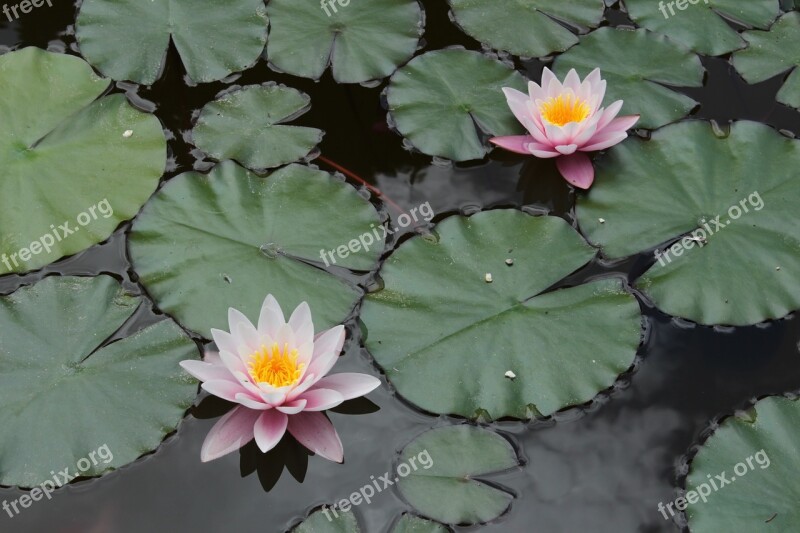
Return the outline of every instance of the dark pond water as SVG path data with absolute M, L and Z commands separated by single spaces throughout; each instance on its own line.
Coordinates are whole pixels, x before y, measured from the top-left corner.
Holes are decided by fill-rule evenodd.
M 693 447 L 704 438 L 709 422 L 745 406 L 755 398 L 800 388 L 800 322 L 793 316 L 763 325 L 726 330 L 682 324 L 656 311 L 640 298 L 648 326 L 635 367 L 590 405 L 565 411 L 547 420 L 529 423 L 503 422 L 492 425 L 518 446 L 525 466 L 490 479 L 509 488 L 517 496 L 507 514 L 479 529 L 491 532 L 647 532 L 680 530 L 680 525 L 662 519 L 655 506 L 673 499 Z M 38 503 L 13 519 L 0 514 L 0 531 L 101 533 L 178 532 L 282 532 L 297 523 L 315 507 L 341 499 L 391 468 L 401 447 L 430 427 L 461 422 L 418 413 L 383 387 L 370 395 L 371 402 L 352 402 L 330 415 L 345 444 L 345 464 L 337 465 L 287 445 L 260 458 L 251 447 L 206 465 L 199 462 L 200 443 L 225 405 L 206 400 L 190 414 L 157 451 L 103 478 L 80 481 L 54 493 L 52 501 Z M 380 88 L 335 85 L 327 76 L 319 83 L 276 74 L 263 61 L 231 82 L 243 85 L 275 80 L 310 93 L 314 108 L 298 122 L 327 130 L 322 155 L 365 178 L 405 209 L 429 201 L 441 218 L 449 213 L 511 205 L 572 219 L 573 195 L 549 162 L 526 161 L 503 153 L 482 164 L 453 167 L 404 150 L 400 138 L 387 129 Z M 702 103 L 694 116 L 721 122 L 747 118 L 800 134 L 800 115 L 773 101 L 782 77 L 752 87 L 745 84 L 723 59 L 703 59 L 708 72 L 704 89 L 681 90 Z M 139 106 L 155 103 L 156 114 L 173 137 L 169 147 L 173 164 L 166 178 L 204 164 L 196 160 L 182 134 L 190 128 L 192 115 L 227 84 L 186 85 L 179 57 L 171 50 L 163 78 L 153 87 L 129 91 Z M 125 225 L 107 242 L 30 275 L 0 277 L 0 294 L 49 275 L 112 273 L 140 293 L 127 258 Z M 54 7 L 35 10 L 15 23 L 0 21 L 0 44 L 10 47 L 36 46 L 74 53 L 74 5 L 58 0 Z M 479 50 L 480 46 L 451 26 L 443 2 L 427 1 L 426 44 L 433 49 L 455 44 Z M 368 532 L 384 532 L 407 507 L 396 493 L 384 493 L 356 511 Z M 378 372 L 359 342 L 359 326 L 351 319 L 349 326 L 355 336 L 337 367 L 341 371 Z M 570 280 L 612 272 L 632 279 L 648 266 L 645 258 L 635 258 L 618 265 L 595 263 Z M 537 79 L 543 64 L 534 61 L 517 65 Z M 140 328 L 159 312 L 145 309 L 130 328 Z M 626 24 L 625 15 L 611 8 L 606 17 L 615 24 Z M 0 487 L 0 499 L 17 499 L 22 491 Z

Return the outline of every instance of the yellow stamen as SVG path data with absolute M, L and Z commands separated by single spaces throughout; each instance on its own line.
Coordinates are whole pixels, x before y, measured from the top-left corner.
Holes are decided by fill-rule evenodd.
M 553 125 L 562 126 L 571 122 L 580 122 L 588 118 L 591 113 L 591 109 L 588 102 L 579 99 L 570 94 L 563 94 L 555 98 L 549 98 L 541 104 L 540 109 L 541 115 L 544 120 Z
M 281 350 L 276 342 L 270 349 L 263 345 L 260 349 L 249 356 L 251 360 L 248 364 L 250 374 L 257 383 L 267 383 L 274 387 L 282 387 L 294 384 L 299 380 L 305 365 L 304 363 L 297 364 L 298 353 L 296 349 L 289 350 L 288 343 Z

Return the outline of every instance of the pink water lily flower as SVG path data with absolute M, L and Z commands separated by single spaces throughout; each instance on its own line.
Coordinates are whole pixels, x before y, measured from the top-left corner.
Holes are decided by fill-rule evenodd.
M 509 106 L 514 115 L 528 131 L 530 135 L 496 137 L 489 140 L 496 145 L 514 152 L 544 158 L 556 158 L 557 169 L 569 183 L 579 188 L 588 189 L 594 180 L 594 169 L 590 159 L 585 152 L 603 150 L 621 142 L 627 137 L 626 131 L 638 121 L 639 115 L 626 116 L 615 118 L 624 103 L 620 99 L 606 108 L 601 108 L 606 88 L 606 81 L 601 79 L 599 69 L 593 70 L 582 82 L 574 69 L 570 70 L 562 84 L 546 66 L 542 76 L 542 87 L 531 81 L 528 86 L 529 94 L 525 94 L 512 88 L 503 88 Z
M 206 438 L 201 451 L 201 461 L 207 462 L 234 451 L 254 439 L 262 453 L 275 447 L 287 431 L 301 444 L 318 455 L 336 462 L 343 462 L 343 445 L 332 423 L 320 412 L 337 406 L 346 400 L 367 394 L 380 385 L 378 378 L 358 373 L 343 373 L 326 376 L 339 358 L 345 338 L 345 327 L 340 325 L 315 335 L 309 306 L 304 302 L 297 307 L 287 322 L 278 303 L 272 295 L 268 295 L 263 303 L 257 327 L 237 310 L 230 307 L 228 315 L 230 333 L 214 329 L 210 330 L 219 351 L 207 353 L 204 361 L 187 360 L 180 363 L 186 371 L 201 381 L 203 390 L 238 405 L 217 422 Z

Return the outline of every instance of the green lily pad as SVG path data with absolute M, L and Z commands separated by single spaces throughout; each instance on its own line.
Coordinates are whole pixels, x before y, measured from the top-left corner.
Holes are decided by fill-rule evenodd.
M 83 0 L 76 21 L 76 36 L 82 55 L 94 66 L 105 75 L 117 80 L 128 80 L 150 85 L 160 77 L 170 40 L 174 45 L 190 78 L 196 82 L 208 82 L 220 80 L 233 73 L 250 67 L 257 61 L 266 44 L 267 22 L 263 0 L 227 0 L 223 2 L 209 2 L 201 0 L 150 0 L 144 5 L 141 0 Z
M 398 132 L 409 140 L 415 148 L 426 154 L 461 161 L 483 158 L 489 150 L 484 137 L 516 134 L 524 131 L 509 109 L 502 91 L 503 86 L 526 91 L 526 82 L 519 73 L 502 63 L 476 52 L 459 49 L 446 49 L 427 53 L 415 58 L 392 76 L 387 92 L 389 112 Z
M 783 72 L 792 70 L 784 85 L 776 96 L 777 101 L 800 110 L 800 67 L 800 41 L 800 12 L 790 12 L 781 17 L 768 32 L 760 31 L 751 31 L 743 33 L 743 37 L 749 44 L 748 48 L 735 53 L 732 60 L 734 66 L 747 82 L 752 84 L 764 81 Z
M 474 478 L 480 476 L 503 471 L 519 466 L 519 461 L 516 452 L 508 441 L 494 432 L 467 425 L 433 429 L 423 434 L 407 445 L 400 455 L 399 466 L 416 464 L 417 468 L 410 467 L 410 473 L 405 477 L 399 477 L 396 483 L 401 494 L 411 505 L 423 515 L 447 524 L 470 524 L 485 523 L 498 517 L 509 508 L 514 495 Z
M 443 525 L 438 523 L 408 514 L 404 514 L 396 524 L 392 530 L 392 533 L 449 533 L 449 529 Z
M 415 0 L 342 0 L 325 3 L 290 0 L 269 0 L 267 7 L 270 23 L 269 42 L 267 52 L 270 64 L 278 70 L 306 78 L 319 79 L 330 64 L 334 80 L 340 83 L 359 83 L 385 78 L 415 53 L 424 27 L 424 17 L 419 3 Z
M 449 0 L 455 21 L 467 34 L 495 49 L 507 51 L 515 55 L 530 57 L 541 57 L 556 52 L 563 52 L 578 42 L 577 36 L 563 26 L 562 22 L 576 26 L 596 27 L 602 20 L 605 6 L 603 0 L 561 0 L 557 2 L 550 0 Z
M 277 85 L 247 87 L 227 94 L 205 106 L 199 115 L 193 134 L 196 146 L 217 160 L 232 159 L 253 170 L 272 168 L 296 161 L 308 155 L 323 138 L 323 131 L 314 128 L 285 125 L 281 123 L 292 120 L 305 113 L 310 107 L 310 98 L 304 93 L 292 88 Z
M 344 512 L 337 510 L 335 514 L 331 510 L 326 508 L 328 515 L 326 515 L 322 508 L 314 512 L 305 520 L 291 531 L 294 533 L 361 533 L 362 531 L 355 516 L 352 511 Z
M 364 272 L 374 268 L 384 245 L 378 214 L 372 205 L 347 184 L 335 179 L 328 173 L 295 164 L 284 167 L 265 177 L 256 176 L 229 160 L 218 165 L 207 175 L 189 172 L 169 180 L 145 207 L 134 223 L 130 237 L 130 253 L 135 270 L 161 309 L 195 332 L 208 335 L 210 328 L 222 328 L 227 322 L 227 309 L 233 307 L 252 317 L 257 317 L 266 293 L 272 293 L 285 309 L 292 309 L 306 300 L 313 311 L 315 326 L 318 330 L 342 323 L 360 298 L 362 291 L 322 269 L 321 251 L 342 249 L 347 255 L 324 256 L 330 264 Z M 366 234 L 373 237 L 373 243 L 367 243 Z M 360 236 L 369 249 L 361 247 Z
M 704 70 L 698 56 L 678 46 L 664 37 L 641 30 L 626 30 L 605 27 L 597 30 L 582 38 L 580 43 L 557 58 L 554 63 L 554 71 L 562 80 L 571 68 L 575 68 L 582 78 L 598 66 L 607 82 L 606 103 L 624 99 L 626 114 L 641 114 L 637 127 L 657 128 L 686 116 L 698 103 L 692 99 L 666 87 L 670 86 L 699 87 L 703 84 Z
M 685 0 L 656 2 L 652 0 L 624 0 L 632 20 L 644 28 L 666 35 L 671 41 L 684 45 L 698 53 L 714 56 L 725 54 L 744 47 L 748 45 L 740 36 L 724 19 L 728 19 L 749 27 L 766 28 L 780 14 L 780 0 Z
M 735 123 L 727 137 L 707 123 L 697 121 L 675 124 L 653 133 L 650 142 L 631 137 L 598 162 L 595 186 L 577 202 L 577 216 L 582 230 L 589 240 L 601 246 L 608 257 L 623 257 L 670 244 L 683 236 L 676 250 L 661 258 L 636 283 L 661 310 L 703 324 L 747 325 L 781 317 L 800 307 L 800 242 L 796 231 L 799 224 L 800 182 L 794 170 L 800 166 L 800 142 L 785 137 L 763 124 L 746 121 Z
M 3 170 L 0 191 L 0 274 L 29 271 L 83 250 L 108 238 L 121 222 L 133 217 L 156 188 L 166 163 L 166 141 L 158 119 L 133 108 L 121 94 L 100 97 L 109 86 L 109 81 L 95 75 L 89 65 L 79 58 L 30 47 L 0 56 L 0 90 L 7 105 L 0 106 L 0 166 Z
M 0 298 L 0 423 L 3 429 L 0 439 L 0 485 L 32 487 L 54 477 L 51 471 L 69 468 L 69 476 L 96 476 L 129 463 L 158 447 L 164 437 L 175 429 L 198 392 L 196 382 L 186 377 L 178 365 L 178 361 L 199 357 L 197 347 L 172 320 L 164 319 L 123 339 L 106 342 L 110 337 L 115 336 L 140 305 L 143 299 L 129 295 L 112 277 L 100 276 L 95 278 L 51 277 Z M 104 445 L 108 448 L 100 453 L 101 461 L 95 452 Z
M 797 446 L 800 436 L 800 402 L 782 397 L 769 397 L 760 401 L 744 416 L 727 418 L 700 449 L 692 461 L 687 481 L 688 501 L 678 502 L 682 507 L 688 505 L 686 512 L 691 531 L 695 533 L 711 532 L 750 533 L 757 531 L 793 532 L 800 522 L 800 483 L 795 472 L 800 460 L 800 451 Z
M 365 297 L 361 317 L 367 329 L 366 345 L 399 393 L 420 408 L 435 413 L 487 418 L 513 417 L 523 419 L 540 414 L 546 416 L 567 406 L 584 403 L 609 386 L 632 364 L 640 340 L 641 320 L 639 307 L 634 297 L 623 289 L 619 280 L 607 279 L 544 293 L 547 289 L 591 260 L 596 252 L 562 218 L 534 217 L 515 210 L 495 210 L 468 217 L 452 216 L 436 226 L 437 240 L 415 236 L 404 243 L 384 262 L 381 273 L 386 287 Z M 485 282 L 487 273 L 492 275 L 491 283 Z M 516 378 L 505 377 L 510 370 Z

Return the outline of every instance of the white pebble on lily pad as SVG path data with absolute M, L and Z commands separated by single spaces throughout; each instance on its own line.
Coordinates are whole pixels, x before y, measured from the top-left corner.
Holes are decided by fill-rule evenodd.
M 512 380 L 516 378 L 516 374 L 513 371 L 509 370 L 504 373 L 506 378 L 512 379 Z

